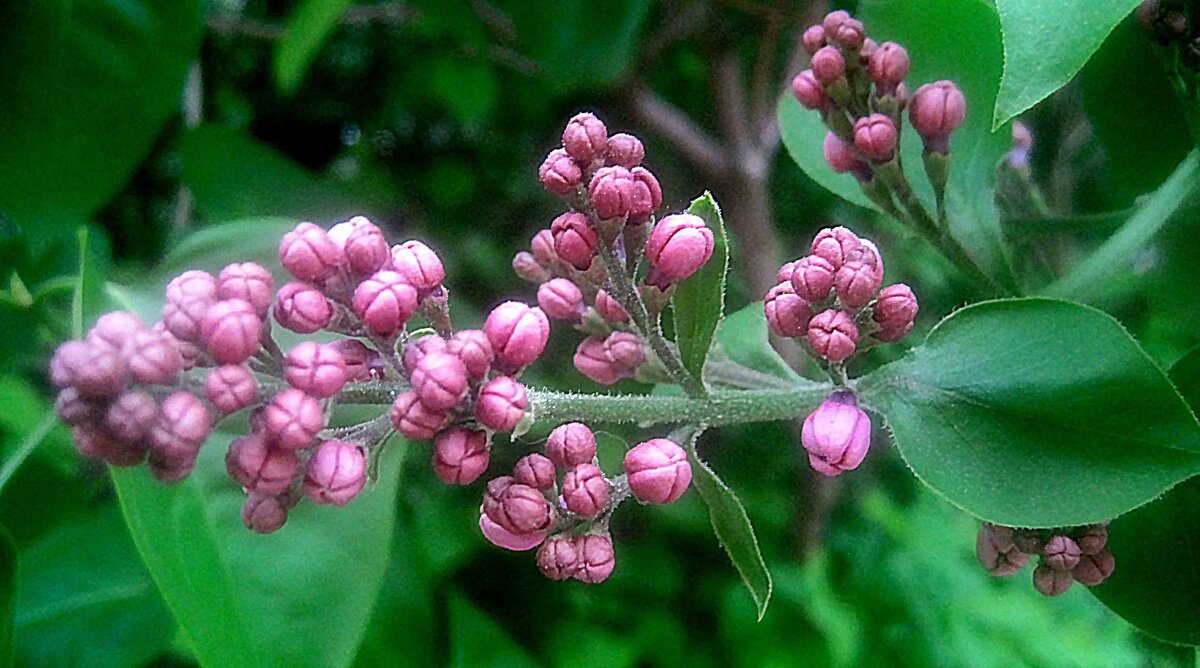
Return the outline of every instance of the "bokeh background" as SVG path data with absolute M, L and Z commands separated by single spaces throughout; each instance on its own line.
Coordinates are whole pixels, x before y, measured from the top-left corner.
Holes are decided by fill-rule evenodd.
M 457 322 L 472 323 L 502 298 L 534 293 L 511 272 L 510 258 L 560 211 L 536 181 L 536 168 L 574 112 L 593 110 L 614 130 L 639 134 L 672 210 L 709 188 L 724 206 L 734 248 L 731 307 L 747 305 L 772 284 L 778 264 L 801 254 L 810 236 L 826 224 L 847 224 L 877 239 L 895 279 L 920 286 L 924 329 L 965 300 L 966 292 L 925 247 L 889 223 L 841 202 L 806 178 L 781 149 L 773 120 L 776 101 L 804 60 L 795 57 L 797 31 L 830 9 L 829 3 L 756 0 L 422 0 L 358 3 L 347 0 L 12 0 L 0 6 L 0 524 L 14 539 L 20 575 L 0 598 L 15 603 L 15 663 L 30 666 L 192 665 L 194 657 L 132 543 L 106 470 L 75 455 L 67 431 L 49 419 L 50 391 L 42 370 L 54 345 L 72 333 L 72 295 L 82 266 L 93 286 L 83 318 L 110 303 L 148 304 L 173 271 L 239 259 L 271 263 L 280 232 L 299 219 L 328 224 L 364 213 L 397 240 L 417 236 L 437 249 L 447 264 Z M 619 567 L 606 584 L 552 583 L 540 577 L 529 556 L 489 546 L 476 529 L 478 491 L 444 487 L 431 475 L 424 450 L 410 453 L 399 471 L 392 544 L 385 579 L 354 659 L 356 665 L 790 666 L 795 665 L 1190 666 L 1192 654 L 1140 635 L 1079 587 L 1052 601 L 1034 593 L 1028 574 L 994 581 L 973 560 L 975 521 L 920 486 L 882 435 L 863 469 L 836 481 L 818 480 L 798 455 L 791 424 L 728 428 L 707 436 L 701 448 L 747 506 L 775 581 L 775 598 L 763 621 L 711 533 L 706 509 L 693 493 L 671 508 L 624 507 L 613 524 Z M 1187 133 L 1144 37 L 1131 21 L 1122 25 L 1077 80 L 1026 115 L 1037 136 L 1033 171 L 1057 217 L 1019 227 L 1036 259 L 1052 268 L 1110 232 L 1137 196 L 1155 187 L 1187 150 Z M 1195 329 L 1177 314 L 1197 300 L 1200 283 L 1183 229 L 1145 253 L 1143 280 L 1104 299 L 1161 364 L 1168 364 L 1196 342 Z M 569 367 L 573 338 L 559 335 L 530 382 L 595 391 Z M 317 610 L 338 592 L 315 591 L 297 607 Z M 497 468 L 538 444 L 532 435 L 501 456 Z M 1009 210 L 1014 226 L 1030 214 Z

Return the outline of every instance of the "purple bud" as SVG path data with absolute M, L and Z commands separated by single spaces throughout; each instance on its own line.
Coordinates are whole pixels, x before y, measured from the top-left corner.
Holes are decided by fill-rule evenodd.
M 584 463 L 591 463 L 596 455 L 596 442 L 594 434 L 585 424 L 574 422 L 558 426 L 551 432 L 546 442 L 546 455 L 557 466 L 563 469 L 569 469 Z
M 547 538 L 537 552 L 536 561 L 539 569 L 545 577 L 557 581 L 561 581 L 575 577 L 580 567 L 580 555 L 576 539 L 566 534 L 558 534 Z
M 822 257 L 830 263 L 835 271 L 840 268 L 853 251 L 862 247 L 862 240 L 846 227 L 823 228 L 815 237 L 811 247 L 811 253 L 816 256 Z
M 188 473 L 199 449 L 212 431 L 212 423 L 208 412 L 196 397 L 185 391 L 178 391 L 165 398 L 160 405 L 158 421 L 151 431 L 151 463 L 157 461 L 167 469 L 185 469 L 184 476 Z
M 562 149 L 555 149 L 549 153 L 539 168 L 539 181 L 545 189 L 552 194 L 562 197 L 572 196 L 582 184 L 582 172 L 578 164 Z
M 175 339 L 168 332 L 145 331 L 134 334 L 126 354 L 129 371 L 137 382 L 154 385 L 164 385 L 173 383 L 183 369 L 184 361 Z
M 647 213 L 652 210 L 650 199 L 651 195 L 644 185 L 639 185 L 630 170 L 618 165 L 598 168 L 588 185 L 589 196 L 599 218 L 607 220 L 632 216 L 635 211 L 647 210 Z
M 163 322 L 169 332 L 181 341 L 196 342 L 199 336 L 200 320 L 209 307 L 217 298 L 217 280 L 205 271 L 189 270 L 172 279 L 167 286 L 163 315 Z
M 823 46 L 812 57 L 811 70 L 816 79 L 824 85 L 831 85 L 844 76 L 845 72 L 845 62 L 841 53 L 835 46 Z
M 456 355 L 463 363 L 470 378 L 474 380 L 480 380 L 486 376 L 494 358 L 494 352 L 486 334 L 481 330 L 461 330 L 453 335 L 448 342 L 446 350 L 451 354 Z
M 714 235 L 699 216 L 684 213 L 666 216 L 657 222 L 646 244 L 646 257 L 669 281 L 678 281 L 688 278 L 706 264 L 712 255 L 714 244 Z
M 835 476 L 845 471 L 855 469 L 864 459 L 870 444 L 870 419 L 858 406 L 853 393 L 846 391 L 838 391 L 831 394 L 820 407 L 806 418 L 802 430 L 802 444 L 808 452 L 811 464 L 816 471 L 828 476 Z
M 440 259 L 434 251 L 420 241 L 411 240 L 393 247 L 391 251 L 395 271 L 408 283 L 417 290 L 421 297 L 439 288 L 445 277 L 444 267 Z
M 562 265 L 563 261 L 558 256 L 554 246 L 553 232 L 549 229 L 542 229 L 534 235 L 531 241 L 531 250 L 534 257 L 539 263 L 548 269 L 553 269 Z
M 277 394 L 263 407 L 262 418 L 262 429 L 268 441 L 279 447 L 289 450 L 295 450 L 307 447 L 314 442 L 318 434 L 325 426 L 325 418 L 318 400 L 297 389 L 289 389 Z
M 607 129 L 604 123 L 593 114 L 585 112 L 574 116 L 565 127 L 562 138 L 564 150 L 575 160 L 579 163 L 585 165 L 593 161 L 604 157 L 608 136 Z
M 1103 551 L 1107 543 L 1108 535 L 1106 526 L 1102 524 L 1095 524 L 1085 527 L 1083 532 L 1076 540 L 1082 555 L 1095 555 Z
M 767 322 L 772 332 L 779 336 L 793 338 L 804 336 L 808 328 L 808 323 L 813 314 L 810 304 L 797 294 L 790 283 L 784 282 L 771 288 L 767 293 L 764 300 L 764 310 Z
M 881 290 L 874 306 L 873 320 L 885 329 L 908 327 L 913 323 L 918 312 L 918 304 L 915 296 L 910 288 L 904 284 L 894 284 Z
M 584 376 L 597 383 L 604 385 L 614 384 L 626 376 L 613 362 L 607 353 L 604 339 L 595 336 L 585 338 L 578 346 L 573 357 L 574 367 Z
M 883 114 L 874 114 L 858 119 L 854 126 L 854 137 L 855 147 L 866 157 L 877 162 L 888 162 L 894 158 L 898 140 L 898 132 L 891 118 Z
M 416 311 L 418 304 L 418 294 L 416 289 L 407 283 L 406 279 L 399 273 L 387 270 L 378 272 L 359 284 L 354 292 L 352 303 L 354 311 L 362 320 L 367 329 L 381 336 L 390 337 L 399 332 Z
M 305 494 L 316 503 L 344 506 L 361 491 L 365 483 L 366 461 L 362 449 L 354 444 L 337 441 L 324 441 L 315 451 L 309 460 L 303 486 Z
M 554 256 L 581 271 L 590 268 L 594 258 L 598 241 L 597 236 L 586 215 L 576 212 L 568 212 L 558 216 L 552 222 L 550 230 L 553 240 Z
M 145 392 L 131 391 L 123 394 L 113 401 L 105 414 L 103 427 L 120 441 L 133 442 L 141 440 L 148 435 L 156 423 L 159 409 L 153 397 Z
M 611 536 L 607 532 L 600 534 L 591 533 L 577 536 L 575 540 L 580 563 L 574 578 L 590 584 L 598 584 L 608 578 L 615 566 L 615 556 Z
M 135 334 L 148 332 L 149 328 L 140 318 L 131 313 L 123 311 L 113 311 L 100 316 L 87 335 L 88 340 L 98 340 L 106 343 L 119 350 L 126 352 Z
M 831 37 L 835 34 L 838 28 L 846 21 L 851 19 L 850 13 L 838 9 L 837 11 L 829 12 L 824 18 L 822 24 L 823 29 L 826 36 Z
M 286 329 L 302 334 L 309 334 L 320 330 L 327 326 L 333 317 L 333 306 L 319 289 L 309 283 L 293 282 L 285 285 L 279 290 L 273 311 L 276 321 Z
M 856 309 L 866 305 L 878 294 L 882 278 L 881 273 L 871 260 L 855 259 L 846 262 L 837 272 L 835 279 L 835 287 L 838 295 L 843 305 L 850 308 Z
M 147 447 L 145 440 L 123 441 L 103 428 L 90 426 L 80 426 L 72 428 L 72 436 L 78 452 L 83 456 L 101 459 L 114 466 L 123 467 L 135 466 L 146 459 Z
M 605 320 L 612 323 L 624 323 L 629 321 L 629 315 L 619 302 L 604 290 L 598 290 L 595 300 L 595 308 L 598 314 Z
M 448 484 L 467 485 L 479 478 L 486 469 L 489 461 L 489 439 L 486 432 L 456 427 L 440 433 L 435 440 L 432 463 L 435 473 L 439 479 Z
M 449 347 L 447 341 L 438 335 L 427 335 L 414 339 L 410 339 L 403 352 L 402 363 L 406 370 L 411 374 L 425 356 L 436 353 L 443 354 L 449 354 Z
M 231 299 L 217 302 L 210 307 L 201 320 L 201 338 L 207 351 L 219 362 L 226 364 L 241 364 L 259 349 L 263 323 L 250 303 L 240 299 Z
M 269 495 L 249 494 L 241 509 L 241 517 L 245 527 L 257 533 L 266 534 L 272 533 L 285 525 L 288 515 L 288 509 L 281 499 L 279 495 Z
M 945 154 L 948 149 L 948 139 L 951 133 L 962 125 L 965 119 L 966 108 L 965 97 L 953 82 L 944 80 L 921 86 L 914 95 L 909 105 L 909 119 L 914 128 L 924 139 L 927 150 Z
M 260 494 L 277 494 L 288 489 L 299 468 L 299 461 L 294 451 L 272 447 L 260 434 L 250 434 L 233 440 L 226 455 L 226 468 L 230 477 L 248 491 Z
M 897 43 L 888 41 L 878 46 L 870 56 L 869 65 L 869 74 L 872 79 L 882 90 L 891 91 L 903 81 L 908 74 L 910 66 L 909 56 L 905 48 Z
M 677 444 L 667 439 L 657 438 L 639 444 L 626 453 L 624 467 L 630 490 L 635 497 L 644 502 L 659 504 L 672 503 L 680 498 L 687 489 L 692 479 L 692 471 L 685 451 Z
M 488 382 L 480 389 L 475 408 L 476 415 L 480 423 L 494 431 L 505 432 L 513 431 L 524 417 L 529 406 L 525 386 L 506 376 L 499 376 Z
M 494 522 L 485 514 L 481 514 L 479 521 L 480 529 L 486 539 L 494 545 L 512 551 L 526 551 L 542 544 L 546 537 L 544 532 L 540 531 L 527 534 L 514 534 L 504 529 Z
M 639 166 L 645 157 L 645 151 L 642 142 L 636 137 L 630 134 L 619 133 L 608 138 L 607 143 L 607 158 L 609 163 L 629 168 Z
M 629 223 L 639 223 L 644 221 L 655 211 L 659 209 L 662 203 L 662 193 L 661 186 L 653 173 L 643 167 L 638 166 L 631 169 L 630 172 L 635 182 L 632 192 L 632 204 L 629 214 Z
M 284 359 L 284 378 L 291 386 L 317 398 L 328 398 L 337 394 L 348 380 L 345 361 L 336 348 L 311 341 L 304 341 L 290 350 Z
M 1094 554 L 1084 554 L 1077 565 L 1071 571 L 1072 578 L 1087 586 L 1096 586 L 1107 580 L 1115 569 L 1115 558 L 1109 550 L 1102 550 Z
M 831 100 L 825 89 L 812 70 L 804 70 L 794 77 L 792 81 L 792 92 L 801 105 L 810 110 L 825 110 L 830 108 Z
M 103 403 L 89 399 L 80 395 L 74 387 L 66 387 L 59 392 L 56 398 L 55 405 L 56 412 L 61 421 L 70 426 L 77 426 L 98 423 L 103 417 L 105 412 Z
M 543 351 L 549 336 L 549 323 L 544 312 L 538 308 L 532 308 L 520 302 L 510 301 L 499 305 L 490 312 L 483 328 L 501 366 L 503 371 L 515 371 L 527 366 L 537 359 Z
M 537 489 L 518 483 L 508 483 L 492 502 L 485 502 L 484 509 L 488 517 L 502 528 L 514 534 L 523 535 L 546 530 L 552 523 L 554 518 L 553 507 Z M 489 483 L 489 495 L 492 491 L 492 487 Z
M 1058 596 L 1069 590 L 1074 581 L 1071 572 L 1055 569 L 1043 563 L 1033 571 L 1033 579 L 1034 587 L 1043 595 L 1051 597 Z
M 1069 537 L 1064 535 L 1055 535 L 1048 541 L 1043 550 L 1043 563 L 1059 571 L 1069 571 L 1080 562 L 1081 551 L 1077 543 Z
M 556 481 L 556 475 L 554 463 L 546 456 L 536 453 L 532 453 L 521 458 L 515 464 L 512 477 L 517 482 L 544 491 L 551 489 Z
M 382 375 L 384 362 L 381 355 L 376 351 L 357 340 L 348 338 L 336 340 L 327 344 L 341 355 L 345 364 L 348 381 L 369 381 Z
M 825 45 L 825 30 L 821 24 L 809 26 L 802 35 L 802 43 L 805 51 L 812 55 Z
M 595 517 L 607 508 L 610 498 L 610 485 L 600 468 L 590 463 L 583 463 L 566 472 L 562 488 L 562 498 L 568 510 L 577 515 L 587 518 Z
M 617 331 L 610 334 L 604 341 L 604 351 L 605 355 L 619 373 L 628 376 L 632 376 L 640 365 L 644 363 L 646 358 L 641 339 L 635 334 Z
M 60 388 L 73 387 L 83 396 L 95 399 L 114 398 L 125 386 L 129 376 L 127 364 L 118 349 L 99 339 L 91 342 L 69 341 L 59 346 L 50 365 L 52 381 Z
M 265 318 L 274 296 L 273 280 L 269 271 L 258 263 L 248 262 L 229 264 L 221 271 L 218 280 L 217 298 L 221 300 L 240 299 L 251 304 L 260 318 Z
M 844 21 L 833 31 L 829 33 L 829 39 L 845 50 L 850 51 L 856 51 L 862 48 L 865 42 L 865 32 L 863 24 L 859 21 L 855 19 L 849 19 Z
M 258 384 L 253 374 L 242 365 L 224 365 L 209 372 L 205 382 L 205 397 L 220 411 L 225 414 L 230 414 L 250 405 L 257 398 Z
M 854 152 L 851 146 L 847 144 L 833 132 L 829 132 L 825 138 L 823 147 L 825 159 L 835 173 L 853 172 L 857 174 L 869 172 L 869 168 Z
M 393 425 L 404 437 L 414 440 L 425 440 L 432 439 L 448 422 L 448 414 L 443 411 L 433 411 L 424 406 L 415 392 L 410 391 L 399 394 L 394 401 L 389 414 Z
M 383 268 L 391 257 L 391 250 L 381 229 L 362 216 L 357 216 L 346 222 L 335 225 L 328 234 L 341 249 L 347 264 L 356 275 L 369 275 Z
M 303 222 L 282 237 L 279 248 L 280 262 L 286 270 L 299 280 L 319 282 L 333 275 L 344 261 L 341 251 L 336 244 L 323 229 L 310 222 Z
M 556 278 L 548 281 L 539 286 L 537 296 L 539 306 L 550 318 L 575 322 L 579 322 L 586 310 L 583 294 L 573 281 L 563 278 Z
M 993 576 L 1000 577 L 1011 575 L 1020 570 L 1028 560 L 1029 555 L 1018 550 L 1012 542 L 1012 528 L 998 526 L 988 523 L 984 523 L 977 534 L 976 545 L 976 556 L 982 566 Z
M 819 255 L 811 255 L 800 259 L 794 263 L 790 281 L 792 288 L 798 296 L 810 302 L 820 302 L 827 298 L 835 282 L 836 270 L 833 264 Z
M 539 263 L 531 253 L 523 251 L 514 255 L 512 262 L 512 266 L 515 273 L 524 280 L 534 283 L 541 283 L 549 279 L 551 275 L 549 271 Z
M 458 357 L 445 353 L 431 353 L 424 356 L 412 371 L 412 387 L 426 407 L 434 411 L 443 411 L 454 407 L 465 397 L 468 387 L 468 381 L 466 368 Z

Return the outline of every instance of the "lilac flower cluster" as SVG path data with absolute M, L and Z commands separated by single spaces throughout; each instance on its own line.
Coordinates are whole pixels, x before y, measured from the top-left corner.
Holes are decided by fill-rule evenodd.
M 1115 569 L 1115 558 L 1107 548 L 1107 523 L 1057 529 L 1024 529 L 1008 527 L 985 522 L 980 527 L 976 541 L 976 554 L 979 561 L 990 574 L 998 577 L 1016 574 L 1035 555 L 1040 562 L 1033 572 L 1033 585 L 1042 595 L 1055 596 L 1063 594 L 1077 581 L 1086 586 L 1096 586 L 1108 579 Z

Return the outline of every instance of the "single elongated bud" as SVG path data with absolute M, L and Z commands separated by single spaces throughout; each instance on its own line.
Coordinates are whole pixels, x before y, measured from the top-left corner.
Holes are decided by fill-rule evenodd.
M 952 81 L 943 80 L 921 86 L 917 90 L 909 104 L 909 116 L 911 124 L 924 141 L 927 151 L 943 154 L 948 153 L 948 142 L 950 134 L 960 127 L 965 120 L 966 106 L 964 95 Z
M 1046 543 L 1042 553 L 1044 563 L 1052 568 L 1062 571 L 1069 571 L 1079 563 L 1081 555 L 1081 551 L 1077 543 L 1067 535 L 1055 535 Z
M 576 422 L 560 425 L 551 432 L 546 442 L 546 455 L 558 468 L 569 469 L 584 463 L 591 463 L 596 455 L 596 442 L 594 434 L 586 425 Z
M 598 238 L 586 215 L 578 212 L 568 212 L 555 217 L 550 229 L 553 240 L 553 249 L 556 257 L 582 271 L 591 266 L 596 253 Z
M 1096 553 L 1082 555 L 1079 562 L 1071 571 L 1072 578 L 1088 587 L 1099 585 L 1109 578 L 1115 569 L 1115 559 L 1111 552 L 1105 548 Z
M 636 183 L 633 192 L 633 205 L 630 210 L 629 222 L 635 224 L 643 222 L 655 211 L 659 209 L 662 203 L 662 192 L 660 184 L 654 174 L 644 167 L 639 166 L 631 169 L 630 173 Z
M 856 469 L 865 457 L 870 444 L 870 419 L 859 407 L 852 391 L 838 391 L 830 394 L 820 407 L 806 418 L 802 430 L 802 443 L 809 455 L 810 463 L 815 470 L 827 476 L 836 476 L 845 471 Z
M 457 405 L 465 397 L 468 387 L 468 381 L 466 369 L 459 357 L 445 353 L 430 353 L 422 358 L 412 372 L 412 386 L 423 404 L 428 408 L 435 411 L 447 410 Z
M 317 287 L 307 283 L 293 282 L 284 285 L 278 292 L 273 312 L 276 321 L 283 327 L 296 333 L 307 334 L 316 332 L 328 326 L 333 316 L 333 307 L 325 296 Z
M 528 409 L 529 405 L 524 385 L 506 376 L 499 376 L 488 382 L 480 389 L 475 408 L 476 416 L 481 424 L 495 431 L 506 432 L 513 431 L 524 417 Z
M 588 185 L 589 198 L 600 219 L 612 219 L 628 217 L 637 212 L 653 210 L 650 190 L 643 184 L 639 184 L 629 169 L 618 165 L 599 168 L 592 177 Z
M 447 411 L 437 411 L 427 408 L 420 400 L 416 392 L 409 391 L 399 394 L 395 399 L 389 412 L 389 416 L 393 425 L 404 437 L 414 440 L 426 440 L 431 439 L 443 428 L 447 425 L 449 417 Z
M 344 262 L 341 251 L 325 230 L 310 222 L 302 222 L 282 237 L 279 248 L 280 262 L 286 270 L 299 280 L 319 282 L 333 275 Z
M 457 427 L 442 432 L 436 437 L 432 463 L 435 473 L 439 479 L 448 484 L 467 485 L 478 479 L 486 469 L 489 461 L 489 439 L 486 432 Z
M 223 268 L 218 277 L 217 296 L 219 300 L 241 299 L 251 304 L 259 318 L 265 318 L 274 297 L 274 281 L 269 271 L 261 265 L 252 262 L 230 264 Z
M 559 581 L 565 580 L 575 577 L 579 570 L 581 560 L 579 552 L 579 546 L 574 537 L 564 534 L 558 534 L 547 538 L 537 552 L 536 561 L 539 569 L 544 576 L 552 580 Z
M 835 285 L 836 291 L 843 305 L 853 309 L 861 308 L 875 298 L 878 293 L 882 279 L 881 273 L 871 260 L 860 257 L 846 262 L 837 272 L 835 279 Z
M 579 556 L 579 566 L 574 578 L 580 581 L 591 584 L 597 584 L 607 579 L 614 569 L 615 565 L 615 556 L 611 536 L 605 531 L 604 533 L 590 533 L 575 537 L 576 545 Z
M 312 397 L 298 389 L 288 389 L 275 395 L 264 407 L 261 416 L 261 424 L 264 435 L 273 445 L 288 450 L 295 450 L 307 447 L 315 441 L 317 435 L 325 425 L 325 420 L 320 404 Z
M 909 326 L 913 323 L 918 312 L 918 304 L 915 296 L 909 286 L 902 284 L 893 284 L 881 290 L 875 304 L 872 316 L 873 320 L 885 329 Z
M 582 185 L 582 171 L 579 166 L 564 149 L 555 149 L 548 154 L 539 168 L 539 180 L 545 190 L 559 197 L 567 197 L 573 195 Z
M 604 157 L 607 144 L 608 134 L 605 124 L 592 113 L 585 112 L 576 115 L 568 122 L 564 130 L 562 138 L 564 150 L 575 160 L 582 164 L 587 164 L 593 161 Z
M 521 458 L 514 466 L 512 478 L 517 482 L 544 491 L 553 487 L 556 481 L 556 473 L 554 463 L 546 456 L 537 453 L 533 453 Z
M 886 91 L 891 91 L 902 82 L 908 74 L 910 66 L 909 56 L 905 48 L 899 44 L 889 41 L 879 45 L 870 56 L 868 71 L 870 76 L 877 86 Z
M 470 378 L 474 380 L 482 379 L 486 375 L 495 356 L 490 342 L 486 334 L 481 330 L 460 330 L 451 337 L 447 344 L 447 352 L 457 356 L 463 363 Z
M 1043 562 L 1033 572 L 1033 583 L 1035 588 L 1044 595 L 1050 597 L 1058 596 L 1068 591 L 1074 582 L 1071 572 L 1053 568 Z
M 851 172 L 860 177 L 870 176 L 870 167 L 855 154 L 851 146 L 847 144 L 833 132 L 828 132 L 823 143 L 824 156 L 827 162 L 834 172 L 841 173 Z
M 803 107 L 812 110 L 828 110 L 831 106 L 832 102 L 823 85 L 812 70 L 804 70 L 794 77 L 791 83 L 793 94 Z
M 798 296 L 810 302 L 819 302 L 826 299 L 834 285 L 836 273 L 835 266 L 823 257 L 816 255 L 811 255 L 800 259 L 794 263 L 790 279 L 791 287 Z
M 418 304 L 418 291 L 398 272 L 384 270 L 378 272 L 360 283 L 354 291 L 352 303 L 354 311 L 362 320 L 367 329 L 381 336 L 390 337 L 399 332 L 416 311 Z
M 256 399 L 258 391 L 258 383 L 251 371 L 240 365 L 224 365 L 209 372 L 205 381 L 205 396 L 218 410 L 227 415 L 250 405 Z
M 262 321 L 257 314 L 253 305 L 241 299 L 230 299 L 215 303 L 206 312 L 201 321 L 201 339 L 206 349 L 212 357 L 222 364 L 241 364 L 259 349 L 262 330 Z
M 633 375 L 639 366 L 645 362 L 646 357 L 640 337 L 628 332 L 612 332 L 604 341 L 604 349 L 605 355 L 620 374 Z
M 841 362 L 855 353 L 858 336 L 858 330 L 851 315 L 843 311 L 831 309 L 815 315 L 809 322 L 807 334 L 808 341 L 817 354 L 832 362 Z
M 823 46 L 812 56 L 811 67 L 815 78 L 821 83 L 827 86 L 832 84 L 845 75 L 845 61 L 840 51 L 835 46 Z
M 346 263 L 352 272 L 360 276 L 372 274 L 385 266 L 391 258 L 391 251 L 382 230 L 364 217 L 359 216 L 336 226 L 329 233 L 336 243 L 340 242 Z M 351 225 L 343 242 L 334 236 L 334 231 L 343 225 Z
M 659 504 L 672 503 L 680 498 L 689 486 L 692 478 L 692 472 L 685 450 L 670 439 L 657 438 L 639 444 L 627 452 L 624 461 L 624 469 L 631 492 L 635 497 L 644 502 Z
M 135 381 L 145 384 L 162 385 L 173 383 L 183 369 L 184 361 L 178 345 L 172 336 L 166 332 L 149 330 L 135 333 L 126 349 L 126 359 L 130 373 Z
M 278 494 L 288 489 L 299 468 L 299 460 L 293 451 L 272 447 L 260 434 L 250 434 L 233 440 L 226 455 L 226 469 L 231 478 L 248 491 L 260 494 Z
M 554 278 L 540 285 L 537 294 L 539 307 L 552 319 L 578 322 L 583 316 L 586 310 L 583 294 L 575 283 L 566 278 Z
M 362 449 L 354 444 L 337 441 L 326 441 L 317 447 L 309 461 L 303 487 L 305 494 L 316 503 L 343 507 L 361 491 L 365 483 L 366 460 Z
M 562 488 L 562 498 L 568 510 L 577 515 L 587 518 L 595 517 L 607 508 L 610 498 L 610 485 L 600 468 L 589 462 L 572 468 L 565 475 Z
M 627 373 L 614 363 L 607 352 L 605 344 L 606 340 L 599 337 L 587 337 L 578 345 L 573 358 L 573 364 L 577 371 L 594 382 L 604 385 L 611 385 L 626 377 Z
M 217 280 L 205 271 L 189 270 L 172 279 L 167 286 L 162 320 L 166 329 L 180 341 L 197 342 L 199 338 L 200 321 L 207 309 L 217 298 Z
M 684 213 L 666 216 L 660 220 L 656 224 L 646 244 L 646 258 L 670 281 L 678 281 L 688 278 L 706 264 L 711 257 L 714 246 L 714 235 L 699 216 Z
M 546 530 L 551 524 L 554 518 L 554 511 L 551 505 L 537 489 L 519 483 L 511 482 L 496 497 L 494 502 L 484 504 L 484 510 L 488 517 L 502 528 L 514 534 L 528 534 Z M 489 484 L 489 494 L 493 490 Z
M 610 164 L 618 165 L 628 168 L 639 166 L 645 157 L 645 152 L 643 144 L 636 136 L 625 133 L 619 133 L 609 137 L 607 141 L 607 159 Z
M 773 333 L 779 336 L 790 338 L 805 336 L 808 328 L 808 323 L 813 314 L 810 304 L 796 293 L 790 283 L 784 282 L 768 290 L 764 300 L 764 310 L 767 323 Z
M 629 321 L 629 314 L 619 302 L 607 292 L 603 290 L 598 290 L 596 295 L 594 308 L 599 315 L 605 320 L 612 323 L 624 323 Z
M 544 350 L 549 334 L 549 322 L 541 308 L 532 308 L 520 302 L 510 301 L 499 305 L 490 312 L 483 329 L 503 370 L 515 371 L 527 366 L 537 359 Z
M 551 273 L 537 261 L 537 259 L 529 252 L 523 251 L 515 254 L 512 261 L 512 266 L 515 273 L 524 280 L 534 283 L 541 283 L 551 278 Z
M 821 24 L 809 26 L 802 35 L 802 43 L 805 50 L 811 55 L 815 54 L 819 49 L 825 46 L 825 31 Z
M 485 538 L 495 546 L 512 551 L 526 551 L 540 545 L 547 538 L 544 531 L 534 532 L 526 534 L 514 534 L 504 529 L 494 522 L 485 514 L 481 514 L 479 522 L 480 529 Z
M 422 242 L 415 240 L 410 240 L 393 247 L 391 253 L 394 270 L 410 285 L 417 290 L 418 296 L 422 298 L 441 287 L 445 277 L 443 264 L 435 252 Z
M 119 440 L 127 442 L 139 441 L 147 436 L 156 423 L 159 410 L 157 403 L 151 395 L 140 391 L 130 391 L 122 394 L 113 401 L 105 414 L 103 423 L 106 430 Z
M 337 394 L 348 380 L 345 362 L 341 354 L 336 348 L 311 341 L 304 341 L 290 350 L 284 359 L 284 378 L 291 386 L 317 398 L 328 398 Z
M 857 120 L 854 126 L 854 139 L 855 147 L 866 157 L 877 162 L 888 162 L 894 158 L 898 142 L 898 133 L 894 123 L 889 116 L 882 114 L 872 114 Z
M 552 271 L 556 268 L 562 267 L 564 260 L 558 257 L 554 244 L 553 232 L 549 229 L 542 229 L 533 236 L 531 240 L 531 250 L 534 257 L 540 264 L 548 270 Z

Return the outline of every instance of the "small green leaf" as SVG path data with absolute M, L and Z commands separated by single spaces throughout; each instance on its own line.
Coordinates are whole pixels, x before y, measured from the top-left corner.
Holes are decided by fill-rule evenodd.
M 693 475 L 693 484 L 709 508 L 710 518 L 715 535 L 738 571 L 757 608 L 758 619 L 761 620 L 766 611 L 773 589 L 772 578 L 763 559 L 753 527 L 743 506 L 736 495 L 698 455 L 696 448 L 697 433 L 687 444 Z
M 770 344 L 769 334 L 762 302 L 755 302 L 725 317 L 721 322 L 716 334 L 718 345 L 732 361 L 745 367 L 789 381 L 799 380 L 799 376 L 775 350 Z
M 1100 310 L 1047 298 L 986 301 L 960 310 L 937 325 L 920 348 L 863 378 L 857 387 L 866 404 L 883 414 L 904 459 L 923 482 L 963 509 L 986 520 L 1010 526 L 1041 527 L 1080 525 L 1109 519 L 1146 503 L 1181 481 L 1200 472 L 1200 425 L 1171 383 L 1117 321 Z
M 18 581 L 17 551 L 11 536 L 7 530 L 0 524 L 0 665 L 7 666 L 12 665 L 16 589 Z
M 277 86 L 282 93 L 289 95 L 295 91 L 302 81 L 311 63 L 336 26 L 340 17 L 354 0 L 301 0 L 288 22 L 286 32 L 274 51 L 274 71 Z
M 994 111 L 992 128 L 996 129 L 1065 85 L 1079 72 L 1117 24 L 1139 4 L 1141 0 L 1062 0 L 1049 5 L 1042 0 L 995 0 L 1000 20 L 1004 47 L 1004 69 Z
M 692 202 L 687 212 L 703 219 L 714 235 L 714 248 L 710 260 L 696 273 L 679 284 L 672 299 L 676 341 L 685 367 L 693 377 L 700 378 L 718 326 L 723 316 L 725 285 L 728 268 L 728 252 L 727 239 L 720 209 L 710 192 L 706 193 Z

